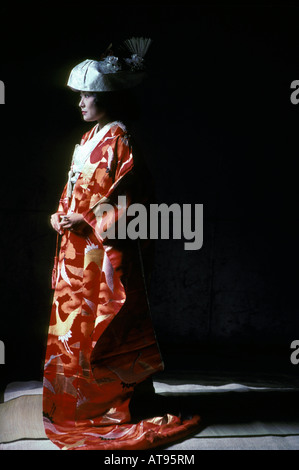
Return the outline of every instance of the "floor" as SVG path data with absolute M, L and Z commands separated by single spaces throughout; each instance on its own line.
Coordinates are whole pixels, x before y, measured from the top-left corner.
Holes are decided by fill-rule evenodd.
M 202 429 L 195 435 L 181 442 L 172 444 L 165 451 L 222 450 L 299 450 L 299 380 L 296 368 L 290 373 L 274 372 L 252 374 L 229 371 L 215 373 L 204 371 L 200 373 L 187 370 L 174 373 L 171 368 L 155 377 L 154 384 L 156 392 L 175 404 L 185 413 L 199 413 L 202 418 Z M 58 450 L 44 435 L 41 417 L 41 382 L 33 381 L 10 382 L 4 390 L 3 401 L 0 405 L 0 450 Z

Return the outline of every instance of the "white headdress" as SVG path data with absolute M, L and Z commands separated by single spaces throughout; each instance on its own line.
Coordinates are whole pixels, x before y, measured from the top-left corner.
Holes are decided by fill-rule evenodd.
M 144 57 L 152 41 L 150 38 L 132 38 L 125 41 L 120 50 L 130 52 L 130 57 L 124 57 L 123 52 L 117 56 L 113 55 L 110 45 L 105 57 L 98 61 L 88 59 L 80 63 L 72 69 L 67 85 L 73 89 L 79 91 L 99 92 L 116 91 L 134 87 L 141 83 L 146 76 L 145 70 Z

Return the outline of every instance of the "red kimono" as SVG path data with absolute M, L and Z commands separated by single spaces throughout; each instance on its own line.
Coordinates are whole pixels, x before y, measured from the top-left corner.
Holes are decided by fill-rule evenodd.
M 148 417 L 137 422 L 131 421 L 130 401 L 137 386 L 158 371 L 164 370 L 152 323 L 148 304 L 147 289 L 148 274 L 152 258 L 152 246 L 150 240 L 132 240 L 116 238 L 109 239 L 106 228 L 117 227 L 129 204 L 135 201 L 146 205 L 150 203 L 150 180 L 141 162 L 133 152 L 127 130 L 122 123 L 115 122 L 107 125 L 97 133 L 97 126 L 83 136 L 79 150 L 87 149 L 80 169 L 73 163 L 73 171 L 62 195 L 58 211 L 64 214 L 74 212 L 82 214 L 87 224 L 82 232 L 66 231 L 62 236 L 58 262 L 57 276 L 50 322 L 44 372 L 43 401 L 44 423 L 46 434 L 59 448 L 84 450 L 97 449 L 130 449 L 134 450 L 147 449 L 163 445 L 186 436 L 195 430 L 199 422 L 199 416 L 182 422 L 179 417 L 169 414 L 156 417 Z M 119 205 L 119 195 L 126 196 L 126 206 Z M 102 206 L 109 202 L 111 209 L 103 213 Z M 70 179 L 77 172 L 75 179 Z

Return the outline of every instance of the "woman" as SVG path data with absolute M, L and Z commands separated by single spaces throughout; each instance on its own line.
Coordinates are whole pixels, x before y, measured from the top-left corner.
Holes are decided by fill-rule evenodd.
M 57 212 L 51 216 L 51 225 L 62 237 L 54 285 L 55 289 L 49 329 L 44 375 L 43 409 L 46 434 L 61 449 L 146 449 L 163 445 L 187 435 L 195 429 L 199 421 L 198 417 L 183 421 L 175 415 L 154 416 L 149 413 L 142 419 L 134 418 L 133 404 L 138 402 L 138 396 L 152 397 L 153 388 L 150 381 L 153 373 L 164 369 L 153 329 L 148 305 L 147 284 L 152 257 L 152 246 L 149 240 L 131 240 L 118 234 L 128 206 L 137 201 L 145 205 L 151 202 L 151 183 L 145 168 L 132 145 L 132 141 L 123 122 L 117 121 L 120 101 L 124 103 L 125 89 L 134 86 L 144 78 L 143 55 L 139 48 L 128 60 L 122 60 L 110 55 L 100 61 L 87 60 L 72 69 L 68 84 L 73 90 L 80 91 L 80 108 L 84 121 L 96 123 L 75 148 L 68 180 L 63 192 Z M 144 402 L 144 408 L 148 410 L 149 404 Z

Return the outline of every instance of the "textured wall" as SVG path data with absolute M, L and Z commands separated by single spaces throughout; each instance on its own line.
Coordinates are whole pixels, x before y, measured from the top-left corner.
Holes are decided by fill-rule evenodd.
M 196 252 L 185 251 L 181 240 L 158 241 L 151 291 L 151 305 L 158 338 L 161 342 L 197 348 L 201 345 L 247 345 L 255 346 L 280 345 L 286 349 L 298 333 L 297 267 L 298 263 L 298 202 L 296 165 L 298 152 L 297 130 L 298 110 L 289 102 L 290 82 L 298 77 L 298 60 L 296 15 L 287 9 L 251 9 L 208 7 L 182 9 L 178 6 L 140 9 L 126 6 L 114 17 L 116 38 L 139 34 L 153 36 L 154 40 L 149 58 L 151 78 L 145 89 L 143 100 L 145 112 L 137 127 L 148 164 L 155 178 L 158 202 L 204 204 L 204 246 Z M 3 171 L 1 204 L 2 222 L 2 313 L 0 338 L 6 344 L 6 355 L 12 366 L 37 370 L 41 367 L 51 302 L 50 279 L 55 239 L 48 222 L 64 183 L 74 145 L 89 126 L 81 122 L 73 95 L 63 88 L 70 67 L 88 56 L 94 57 L 109 43 L 113 32 L 100 14 L 89 20 L 92 34 L 83 38 L 76 29 L 68 10 L 60 10 L 58 19 L 54 11 L 48 12 L 48 19 L 35 24 L 37 41 L 25 36 L 17 54 L 12 43 L 4 53 L 0 79 L 5 83 L 6 104 L 0 108 Z M 56 20 L 55 36 L 50 19 Z M 20 36 L 25 26 L 21 22 L 18 28 Z M 20 70 L 23 88 L 20 92 Z

